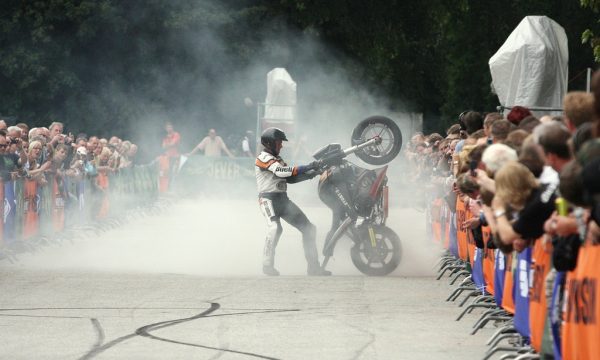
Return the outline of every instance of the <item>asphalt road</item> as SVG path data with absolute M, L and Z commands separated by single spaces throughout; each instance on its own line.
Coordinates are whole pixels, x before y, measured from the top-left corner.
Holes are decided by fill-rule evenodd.
M 461 322 L 453 321 L 461 309 L 444 301 L 451 289 L 447 281 L 436 281 L 431 270 L 440 250 L 425 240 L 423 214 L 410 209 L 393 208 L 389 224 L 399 235 L 403 244 L 403 263 L 391 276 L 378 278 L 362 276 L 351 264 L 348 241 L 340 244 L 329 268 L 335 275 L 331 277 L 306 277 L 300 235 L 286 226 L 278 249 L 276 265 L 283 275 L 277 278 L 265 277 L 259 272 L 264 228 L 256 203 L 242 200 L 220 201 L 210 199 L 183 201 L 161 216 L 139 219 L 122 228 L 97 236 L 84 234 L 73 242 L 43 249 L 33 254 L 23 254 L 15 264 L 0 263 L 0 359 L 242 359 L 246 358 L 285 359 L 480 359 L 485 350 L 484 342 L 494 329 L 488 328 L 474 336 L 467 335 L 477 315 L 471 315 Z M 318 226 L 321 238 L 328 226 L 329 213 L 310 199 L 299 199 L 307 215 Z

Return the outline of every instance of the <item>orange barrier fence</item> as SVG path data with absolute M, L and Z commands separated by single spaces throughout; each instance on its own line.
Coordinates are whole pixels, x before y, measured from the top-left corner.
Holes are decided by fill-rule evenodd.
M 19 241 L 27 241 L 35 237 L 48 236 L 61 231 L 68 225 L 79 224 L 116 215 L 132 206 L 138 206 L 150 201 L 154 201 L 158 195 L 158 169 L 155 164 L 120 169 L 116 172 L 99 171 L 94 175 L 74 178 L 47 173 L 45 183 L 41 184 L 34 179 L 21 178 L 0 183 L 0 202 L 4 220 L 0 222 L 0 247 L 7 246 Z
M 565 294 L 565 310 L 563 314 L 562 339 L 562 354 L 564 360 L 579 359 L 596 359 L 600 354 L 600 324 L 598 316 L 600 315 L 600 299 L 598 285 L 600 281 L 600 244 L 592 244 L 589 240 L 580 248 L 576 268 L 567 274 Z
M 592 243 L 590 235 L 579 251 L 576 268 L 567 273 L 562 317 L 563 321 L 561 332 L 562 358 L 567 360 L 574 359 L 593 359 L 600 356 L 600 298 L 598 286 L 600 282 L 600 244 Z M 542 237 L 534 241 L 529 269 L 529 303 L 525 308 L 528 312 L 529 331 L 531 347 L 538 353 L 542 352 L 542 344 L 548 344 L 549 321 L 546 278 L 552 267 L 552 242 Z M 450 250 L 449 239 L 456 235 L 459 259 L 472 264 L 475 247 L 474 238 L 471 229 L 463 229 L 462 224 L 472 216 L 460 196 L 456 202 L 455 226 L 451 226 L 452 217 L 446 216 L 443 199 L 439 198 L 434 201 L 432 214 L 439 213 L 445 216 L 432 216 L 431 227 L 432 241 L 442 244 L 445 249 Z M 506 255 L 504 265 L 504 288 L 497 290 L 502 292 L 502 307 L 507 313 L 515 314 L 515 269 L 517 259 L 515 253 Z M 485 246 L 483 253 L 483 274 L 486 292 L 493 295 L 495 291 L 494 284 L 494 277 L 497 272 L 495 258 L 498 251 L 487 246 L 493 236 L 489 227 L 482 226 L 483 241 Z M 450 234 L 450 229 L 454 229 L 455 234 Z M 523 291 L 521 282 L 518 290 Z

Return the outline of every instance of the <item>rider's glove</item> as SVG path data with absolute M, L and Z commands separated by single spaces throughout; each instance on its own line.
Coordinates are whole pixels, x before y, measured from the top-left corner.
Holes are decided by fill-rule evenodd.
M 307 165 L 308 168 L 314 170 L 318 170 L 322 167 L 323 161 L 321 160 L 316 160 Z
M 317 160 L 312 162 L 307 165 L 302 165 L 297 167 L 297 174 L 300 175 L 309 171 L 313 170 L 317 170 L 321 167 L 322 163 L 322 161 L 321 160 Z

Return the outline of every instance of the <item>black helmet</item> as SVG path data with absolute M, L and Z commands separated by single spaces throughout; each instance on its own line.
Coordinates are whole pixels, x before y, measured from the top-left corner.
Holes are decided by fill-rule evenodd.
M 274 155 L 278 155 L 276 150 L 275 143 L 276 140 L 288 141 L 284 132 L 276 127 L 271 127 L 264 130 L 261 136 L 261 143 L 265 148 L 268 151 Z

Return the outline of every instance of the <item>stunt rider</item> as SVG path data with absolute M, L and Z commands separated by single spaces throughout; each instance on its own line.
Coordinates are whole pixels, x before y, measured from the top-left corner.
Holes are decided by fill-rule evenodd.
M 261 136 L 261 144 L 265 147 L 255 160 L 255 171 L 259 195 L 259 202 L 261 211 L 267 220 L 268 228 L 263 257 L 263 273 L 272 276 L 276 276 L 280 274 L 274 267 L 275 249 L 282 233 L 281 218 L 299 230 L 302 234 L 305 257 L 308 264 L 307 275 L 331 275 L 331 272 L 321 269 L 316 248 L 316 227 L 308 219 L 298 206 L 287 197 L 287 183 L 294 183 L 310 179 L 318 174 L 317 170 L 320 164 L 316 161 L 308 165 L 302 166 L 288 166 L 279 155 L 282 147 L 282 142 L 287 140 L 284 132 L 277 128 L 272 127 L 265 130 Z

